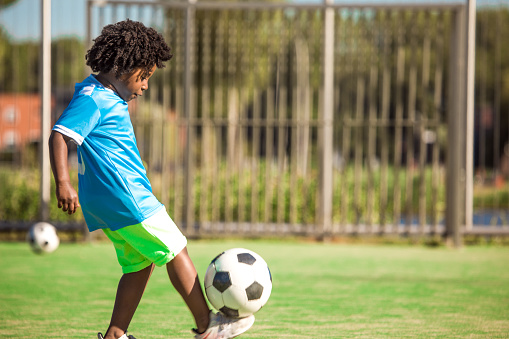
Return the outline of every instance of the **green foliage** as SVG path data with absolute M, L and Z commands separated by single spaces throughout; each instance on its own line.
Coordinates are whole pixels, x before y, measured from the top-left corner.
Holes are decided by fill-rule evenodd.
M 39 44 L 36 42 L 11 42 L 6 32 L 1 28 L 0 33 L 0 75 L 2 79 L 0 83 L 0 92 L 19 92 L 28 93 L 37 91 L 39 84 L 38 72 L 39 62 Z
M 66 38 L 61 38 L 52 42 L 51 51 L 52 49 L 52 57 L 54 66 L 52 68 L 52 79 L 53 83 L 60 87 L 65 88 L 73 89 L 76 82 L 82 79 L 85 73 L 85 62 L 86 46 L 80 39 L 73 37 Z
M 291 185 L 291 178 L 288 172 L 281 174 L 276 168 L 270 167 L 267 172 L 266 163 L 261 163 L 255 171 L 245 169 L 236 174 L 228 172 L 226 166 L 221 166 L 220 172 L 217 178 L 204 178 L 203 174 L 198 172 L 195 178 L 195 203 L 196 218 L 203 220 L 213 220 L 214 213 L 213 208 L 218 207 L 219 220 L 246 222 L 292 222 L 291 210 L 296 210 L 296 216 L 293 221 L 297 223 L 314 223 L 316 196 L 316 176 L 305 179 L 301 178 L 296 179 L 295 186 Z M 212 203 L 212 198 L 217 195 L 216 189 L 220 192 L 218 205 Z M 201 208 L 201 204 L 206 204 L 206 209 Z M 198 214 L 205 209 L 205 214 Z M 209 184 L 204 184 L 204 180 Z
M 2 168 L 0 171 L 0 220 L 7 220 L 24 221 L 33 220 L 37 220 L 37 215 L 39 208 L 39 191 L 37 185 L 39 176 L 32 171 L 17 171 L 7 170 Z
M 17 221 L 30 221 L 39 219 L 38 215 L 40 206 L 40 192 L 39 188 L 40 182 L 40 175 L 38 170 L 34 169 L 14 169 L 6 167 L 0 167 L 0 220 Z M 53 178 L 51 184 L 50 220 L 55 221 L 71 222 L 84 220 L 81 211 L 70 216 L 58 208 L 55 195 L 55 186 Z M 75 172 L 71 171 L 71 179 L 76 189 L 78 188 L 77 175 Z
M 194 184 L 195 210 L 195 220 L 208 221 L 220 221 L 316 224 L 319 188 L 319 174 L 315 169 L 305 177 L 295 175 L 287 171 L 280 171 L 278 167 L 270 163 L 262 162 L 255 168 L 242 169 L 237 173 L 233 173 L 224 163 L 213 178 L 209 171 L 196 170 Z M 344 169 L 335 171 L 333 189 L 333 221 L 337 223 L 393 223 L 395 216 L 395 196 L 398 192 L 400 198 L 398 208 L 400 215 L 411 218 L 419 215 L 419 209 L 423 208 L 428 222 L 436 222 L 443 217 L 445 206 L 445 186 L 442 178 L 437 178 L 438 174 L 432 175 L 432 168 L 427 168 L 421 176 L 415 171 L 400 170 L 398 176 L 399 186 L 395 186 L 396 176 L 394 168 L 387 168 L 385 178 L 378 170 L 370 173 L 365 168 L 359 172 L 351 165 Z M 174 206 L 182 197 L 177 188 L 170 189 L 170 206 Z M 386 182 L 386 192 L 381 191 L 382 181 Z M 420 205 L 421 194 L 425 197 L 425 204 Z M 407 175 L 411 176 L 410 187 L 407 187 Z
M 19 0 L 0 0 L 0 10 L 2 10 L 10 6 Z
M 319 177 L 316 170 L 312 171 L 305 177 L 293 176 L 287 171 L 279 171 L 277 166 L 263 162 L 254 169 L 244 169 L 237 173 L 230 170 L 223 164 L 214 178 L 206 171 L 196 171 L 193 185 L 195 201 L 194 212 L 196 221 L 230 221 L 235 222 L 313 224 L 317 222 L 316 217 L 318 202 Z M 341 171 L 335 171 L 333 193 L 333 223 L 383 224 L 394 223 L 396 201 L 394 195 L 399 194 L 399 204 L 400 218 L 418 216 L 420 208 L 424 208 L 427 223 L 433 223 L 442 219 L 445 209 L 445 184 L 442 178 L 434 178 L 430 168 L 425 170 L 423 176 L 403 170 L 398 173 L 396 186 L 396 176 L 393 168 L 388 168 L 384 178 L 379 170 L 371 173 L 365 170 L 356 172 L 354 167 L 350 166 Z M 37 169 L 14 169 L 0 166 L 0 219 L 16 221 L 37 220 L 39 209 L 39 174 Z M 507 188 L 499 189 L 480 188 L 475 190 L 474 201 L 474 208 L 498 208 L 509 205 L 509 194 Z M 81 211 L 70 217 L 58 209 L 55 196 L 55 186 L 52 178 L 51 188 L 50 219 L 56 221 L 82 221 L 83 217 Z M 169 205 L 171 214 L 175 214 L 171 207 L 183 205 L 183 191 L 176 186 L 169 189 Z M 72 171 L 71 175 L 75 189 L 79 186 L 76 172 Z M 411 187 L 407 187 L 407 175 L 411 175 Z M 424 204 L 420 205 L 421 195 L 425 196 Z M 385 180 L 386 192 L 381 191 Z M 160 182 L 160 178 L 150 179 L 154 182 Z
M 39 89 L 40 45 L 38 41 L 17 41 L 10 38 L 4 29 L 0 26 L 0 75 L 2 79 L 0 83 L 0 92 L 29 93 L 37 92 Z M 85 65 L 84 58 L 86 46 L 79 38 L 72 37 L 54 40 L 51 47 L 52 59 L 52 83 L 55 88 L 68 88 L 72 89 L 77 80 L 82 78 L 85 70 Z
M 474 197 L 474 206 L 478 206 L 484 209 L 496 209 L 502 207 L 505 209 L 509 209 L 509 185 L 506 185 L 500 188 L 491 188 L 484 189 L 476 195 Z

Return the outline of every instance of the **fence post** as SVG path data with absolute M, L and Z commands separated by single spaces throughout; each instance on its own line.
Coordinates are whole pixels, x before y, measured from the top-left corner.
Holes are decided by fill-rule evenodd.
M 39 216 L 40 220 L 45 221 L 49 220 L 49 213 L 51 172 L 49 160 L 49 150 L 48 141 L 51 128 L 51 0 L 41 0 L 41 43 L 40 47 L 41 63 L 40 91 L 41 101 L 41 120 L 40 153 L 40 207 Z
M 467 88 L 466 83 L 466 23 L 465 6 L 461 6 L 456 9 L 453 17 L 451 41 L 451 49 L 449 73 L 449 90 L 447 126 L 448 132 L 447 167 L 446 200 L 446 229 L 445 238 L 447 243 L 456 247 L 460 247 L 462 243 L 460 224 L 463 223 L 465 201 L 464 197 L 465 177 L 465 169 L 463 164 L 465 151 L 466 105 L 466 92 Z
M 333 114 L 334 98 L 333 94 L 334 43 L 334 9 L 328 5 L 333 5 L 333 0 L 324 0 L 324 47 L 323 90 L 323 106 L 322 119 L 323 129 L 319 136 L 321 142 L 319 143 L 320 151 L 320 172 L 319 203 L 318 220 L 322 230 L 322 235 L 324 240 L 328 240 L 332 232 L 332 209 L 333 187 L 333 167 L 332 163 L 333 155 Z
M 475 68 L 476 18 L 476 0 L 468 0 L 468 26 L 467 30 L 468 34 L 467 57 L 467 78 L 466 115 L 467 113 L 466 122 L 466 177 L 465 208 L 465 217 L 466 229 L 472 229 L 473 219 L 473 195 L 474 147 L 474 102 L 475 93 L 474 89 L 475 83 Z
M 186 145 L 184 159 L 184 166 L 185 170 L 184 181 L 185 198 L 183 215 L 185 223 L 185 227 L 187 235 L 194 233 L 194 196 L 193 192 L 194 174 L 193 148 L 194 140 L 194 134 L 192 118 L 192 96 L 193 76 L 192 72 L 194 56 L 193 40 L 194 36 L 195 16 L 195 6 L 196 0 L 188 0 L 186 11 L 186 18 L 185 22 L 186 26 L 185 37 L 185 61 L 183 78 L 184 88 L 184 98 L 183 107 L 186 124 Z

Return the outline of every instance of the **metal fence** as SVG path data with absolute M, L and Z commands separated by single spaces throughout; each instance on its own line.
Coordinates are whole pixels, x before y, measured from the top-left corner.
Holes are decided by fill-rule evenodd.
M 53 45 L 53 114 L 55 120 L 71 96 L 69 81 L 77 82 L 90 71 L 82 66 L 84 51 L 105 24 L 128 18 L 140 20 L 162 32 L 173 49 L 174 58 L 152 77 L 148 93 L 130 106 L 139 148 L 155 193 L 187 235 L 213 234 L 330 236 L 346 234 L 452 234 L 445 224 L 461 225 L 461 232 L 487 231 L 505 232 L 509 226 L 509 204 L 506 163 L 509 123 L 502 74 L 505 64 L 502 57 L 507 8 L 503 6 L 477 9 L 495 14 L 493 19 L 478 15 L 477 20 L 474 165 L 475 169 L 473 228 L 468 225 L 468 183 L 465 177 L 466 155 L 466 98 L 462 85 L 465 81 L 465 46 L 466 3 L 341 5 L 326 1 L 322 3 L 236 2 L 88 1 L 87 43 L 79 45 L 72 39 Z M 76 61 L 66 68 L 59 67 L 68 57 Z M 2 93 L 17 91 L 2 87 Z
M 187 233 L 292 233 L 303 234 L 443 232 L 445 185 L 444 159 L 447 141 L 439 139 L 447 132 L 447 86 L 451 42 L 457 39 L 452 24 L 462 6 L 455 4 L 430 6 L 351 6 L 249 3 L 158 3 L 153 5 L 112 2 L 91 9 L 91 37 L 97 35 L 104 24 L 129 15 L 154 17 L 156 21 L 148 24 L 159 27 L 173 47 L 175 55 L 169 66 L 154 79 L 148 98 L 136 104 L 135 122 L 140 150 L 147 164 L 156 192 L 178 223 L 184 226 Z M 325 84 L 329 75 L 332 87 Z

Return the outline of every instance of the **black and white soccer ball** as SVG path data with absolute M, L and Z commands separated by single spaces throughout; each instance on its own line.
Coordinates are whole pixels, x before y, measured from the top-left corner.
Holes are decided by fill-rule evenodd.
M 236 318 L 240 318 L 248 316 L 260 310 L 266 303 L 270 296 L 272 288 L 272 277 L 268 265 L 262 257 L 253 251 L 241 248 L 235 248 L 225 251 L 212 260 L 206 272 L 204 283 L 206 294 L 209 301 L 215 309 L 230 317 Z
M 31 227 L 27 235 L 27 241 L 34 252 L 39 254 L 44 253 L 50 253 L 56 250 L 60 244 L 60 240 L 57 234 L 56 229 L 53 225 L 45 222 L 38 222 Z

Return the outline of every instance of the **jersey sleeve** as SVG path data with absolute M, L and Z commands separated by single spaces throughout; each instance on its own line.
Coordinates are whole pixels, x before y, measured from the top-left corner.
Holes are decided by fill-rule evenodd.
M 101 113 L 94 100 L 88 95 L 82 95 L 75 96 L 68 106 L 54 125 L 53 130 L 69 137 L 80 146 L 89 133 L 100 123 Z

